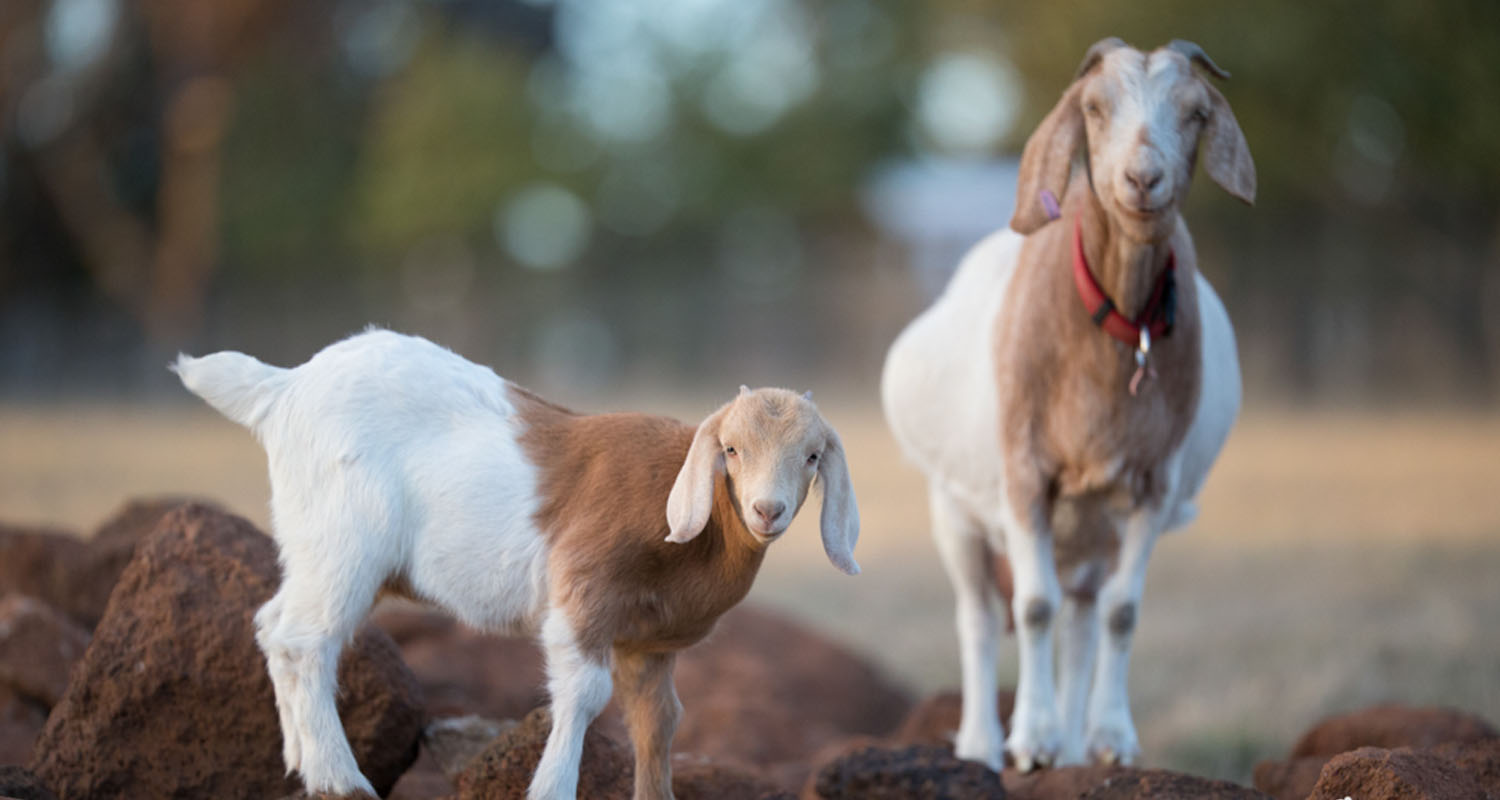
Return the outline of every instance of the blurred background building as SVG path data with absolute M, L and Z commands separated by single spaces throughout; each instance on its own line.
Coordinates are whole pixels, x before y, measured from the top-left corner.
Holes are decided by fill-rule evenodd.
M 1191 2 L 907 3 L 864 0 L 3 0 L 0 24 L 0 397 L 154 396 L 173 388 L 162 366 L 175 350 L 241 349 L 287 364 L 370 322 L 424 334 L 575 402 L 617 387 L 778 383 L 872 391 L 885 346 L 942 284 L 965 247 L 1009 220 L 1016 154 L 1094 39 L 1115 33 L 1143 47 L 1190 37 L 1235 75 L 1225 89 L 1255 154 L 1261 182 L 1257 208 L 1244 209 L 1202 180 L 1187 209 L 1204 265 L 1237 322 L 1251 396 L 1276 403 L 1476 406 L 1500 396 L 1500 40 L 1500 6 L 1483 0 L 1413 3 Z

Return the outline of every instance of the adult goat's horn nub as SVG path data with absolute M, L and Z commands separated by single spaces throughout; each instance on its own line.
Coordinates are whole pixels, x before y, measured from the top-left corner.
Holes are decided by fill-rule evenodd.
M 1167 49 L 1174 51 L 1186 57 L 1189 61 L 1202 67 L 1217 78 L 1225 80 L 1230 79 L 1230 73 L 1224 70 L 1214 63 L 1198 44 L 1186 40 L 1174 39 L 1167 45 Z
M 1075 80 L 1080 78 L 1096 65 L 1106 54 L 1116 49 L 1128 46 L 1120 37 L 1108 37 L 1098 41 L 1092 45 L 1086 53 L 1082 62 L 1075 76 Z

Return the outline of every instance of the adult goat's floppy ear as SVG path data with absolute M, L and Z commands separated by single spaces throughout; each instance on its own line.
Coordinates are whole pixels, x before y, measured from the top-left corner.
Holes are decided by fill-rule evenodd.
M 1218 90 L 1205 82 L 1211 105 L 1209 117 L 1200 138 L 1200 152 L 1203 165 L 1208 175 L 1226 191 L 1247 204 L 1253 205 L 1257 186 L 1256 171 L 1248 145 L 1228 102 Z
M 1019 167 L 1014 213 L 1009 226 L 1021 235 L 1033 233 L 1051 219 L 1050 214 L 1043 201 L 1041 193 L 1045 190 L 1060 200 L 1065 193 L 1074 156 L 1084 138 L 1083 119 L 1079 98 L 1081 85 L 1074 82 L 1027 140 Z
M 852 554 L 859 535 L 860 520 L 848 469 L 846 456 L 839 436 L 830 429 L 828 440 L 818 467 L 818 477 L 822 487 L 823 496 L 820 523 L 822 540 L 826 554 L 836 568 L 849 575 L 859 574 L 860 568 Z
M 1080 103 L 1081 81 L 1109 52 L 1128 45 L 1116 36 L 1097 41 L 1089 48 L 1079 68 L 1074 81 L 1026 142 L 1019 168 L 1015 209 L 1010 225 L 1017 233 L 1030 234 L 1050 220 L 1051 216 L 1042 199 L 1043 189 L 1060 201 L 1065 194 L 1074 156 L 1084 139 L 1083 115 Z
M 732 403 L 725 405 L 705 418 L 696 431 L 684 462 L 671 489 L 667 502 L 666 514 L 670 530 L 667 541 L 679 543 L 687 542 L 699 534 L 707 524 L 712 508 L 717 475 L 724 468 L 724 458 L 719 437 L 720 423 Z

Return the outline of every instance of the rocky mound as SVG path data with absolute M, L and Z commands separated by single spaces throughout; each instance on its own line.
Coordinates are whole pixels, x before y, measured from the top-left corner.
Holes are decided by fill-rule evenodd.
M 530 713 L 521 722 L 506 729 L 477 756 L 471 759 L 456 779 L 460 800 L 523 800 L 550 731 L 551 719 L 548 709 L 540 708 Z M 678 800 L 756 800 L 777 795 L 776 787 L 749 773 L 717 763 L 706 757 L 676 756 L 673 762 L 673 790 Z M 623 743 L 594 726 L 585 735 L 578 785 L 578 797 L 594 800 L 629 800 L 633 790 L 633 754 Z
M 274 544 L 246 521 L 205 506 L 189 504 L 171 512 L 140 545 L 113 591 L 90 645 L 37 744 L 34 771 L 55 790 L 67 798 L 122 797 L 281 797 L 299 787 L 284 774 L 279 726 L 271 686 L 253 636 L 252 615 L 273 593 L 279 581 Z M 362 629 L 341 659 L 339 710 L 362 770 L 381 791 L 387 791 L 415 757 L 424 715 L 419 689 L 391 640 L 375 628 Z
M 893 748 L 873 746 L 857 749 L 821 766 L 801 795 L 808 800 L 984 800 L 1003 800 L 1006 794 L 999 775 L 978 763 L 958 760 L 949 748 L 923 745 Z
M 0 525 L 0 593 L 18 593 L 35 597 L 62 611 L 86 628 L 92 628 L 100 620 L 112 588 L 132 556 L 137 542 L 154 529 L 165 513 L 188 502 L 180 497 L 131 500 L 99 526 L 91 537 L 81 538 L 65 531 L 54 529 L 24 529 Z
M 1298 741 L 1285 761 L 1263 761 L 1253 770 L 1256 787 L 1280 800 L 1298 800 L 1327 793 L 1337 799 L 1352 795 L 1359 798 L 1444 796 L 1441 791 L 1466 792 L 1468 783 L 1454 775 L 1466 776 L 1472 783 L 1500 791 L 1500 734 L 1483 718 L 1450 708 L 1385 705 L 1328 717 L 1311 727 Z
M 490 635 L 467 627 L 441 612 L 402 607 L 382 608 L 373 621 L 393 638 L 400 648 L 404 660 L 419 680 L 429 713 L 435 717 L 474 715 L 494 719 L 517 719 L 546 702 L 544 663 L 539 649 L 529 640 Z
M 0 598 L 0 764 L 24 764 L 30 761 L 34 743 L 42 730 L 48 713 L 64 694 L 73 665 L 82 657 L 89 642 L 89 634 L 65 615 L 37 598 L 11 593 Z

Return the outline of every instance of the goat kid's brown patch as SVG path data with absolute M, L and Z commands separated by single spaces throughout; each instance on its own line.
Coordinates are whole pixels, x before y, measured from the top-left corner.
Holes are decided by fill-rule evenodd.
M 1201 333 L 1196 290 L 1196 258 L 1186 227 L 1178 218 L 1175 233 L 1159 247 L 1128 242 L 1113 232 L 1085 177 L 1075 174 L 1065 199 L 1062 219 L 1027 237 L 993 334 L 999 395 L 1001 448 L 1006 462 L 1008 500 L 1024 519 L 1048 528 L 1059 501 L 1075 502 L 1080 517 L 1071 527 L 1088 533 L 1087 542 L 1058 542 L 1058 567 L 1114 556 L 1114 537 L 1097 536 L 1111 507 L 1146 507 L 1163 501 L 1165 461 L 1184 439 L 1198 401 L 1201 381 Z M 1103 288 L 1130 317 L 1144 304 L 1171 247 L 1177 256 L 1177 316 L 1172 334 L 1153 343 L 1149 360 L 1156 373 L 1134 397 L 1127 388 L 1136 366 L 1131 351 L 1095 326 L 1080 302 L 1071 277 L 1071 233 L 1074 219 L 1081 219 L 1089 260 Z M 1150 260 L 1152 269 L 1124 262 L 1139 256 Z
M 713 510 L 705 531 L 687 543 L 667 542 L 666 502 L 696 429 L 673 419 L 634 413 L 579 415 L 512 384 L 508 391 L 525 430 L 519 440 L 529 459 L 539 469 L 537 524 L 549 543 L 550 604 L 569 615 L 583 651 L 601 660 L 611 648 L 637 652 L 666 652 L 688 646 L 707 634 L 719 616 L 746 596 L 766 552 L 745 527 L 733 503 L 725 475 L 716 478 Z

